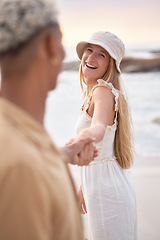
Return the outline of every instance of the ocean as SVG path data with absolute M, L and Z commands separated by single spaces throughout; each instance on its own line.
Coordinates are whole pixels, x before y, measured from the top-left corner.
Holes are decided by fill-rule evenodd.
M 143 73 L 137 72 L 139 73 L 122 73 L 122 80 L 124 84 L 126 90 L 128 94 L 129 103 L 133 120 L 134 133 L 136 154 L 142 156 L 160 156 L 160 123 L 155 123 L 154 120 L 158 118 L 160 119 L 160 72 L 147 72 Z M 64 71 L 60 73 L 58 80 L 57 88 L 49 93 L 46 104 L 45 121 L 45 126 L 47 130 L 55 142 L 60 146 L 64 145 L 69 139 L 75 136 L 75 126 L 79 113 L 81 106 L 82 101 L 81 94 L 81 90 L 79 82 L 79 71 Z M 73 49 L 72 49 L 67 52 L 68 54 L 66 60 L 66 62 L 77 58 Z M 144 55 L 146 52 L 141 53 Z

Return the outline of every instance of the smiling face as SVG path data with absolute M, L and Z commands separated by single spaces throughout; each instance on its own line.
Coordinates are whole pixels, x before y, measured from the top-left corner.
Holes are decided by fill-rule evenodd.
M 107 70 L 109 65 L 110 60 L 110 56 L 106 50 L 105 50 L 100 46 L 92 44 L 89 44 L 85 50 L 82 57 L 82 63 L 81 61 L 82 67 L 82 71 L 85 77 L 87 82 L 91 80 L 94 81 L 103 77 Z

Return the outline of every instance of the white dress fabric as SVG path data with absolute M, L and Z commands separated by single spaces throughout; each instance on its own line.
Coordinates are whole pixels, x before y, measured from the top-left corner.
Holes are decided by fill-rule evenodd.
M 86 226 L 89 240 L 137 240 L 137 228 L 136 205 L 136 201 L 134 189 L 127 170 L 121 168 L 116 160 L 114 152 L 114 139 L 117 126 L 118 98 L 118 92 L 111 83 L 106 83 L 103 79 L 97 79 L 98 85 L 110 88 L 115 97 L 115 108 L 116 114 L 114 124 L 110 126 L 107 126 L 103 140 L 96 144 L 99 154 L 95 160 L 87 166 L 81 167 L 81 181 L 82 189 L 87 209 L 87 224 Z M 92 96 L 91 96 L 85 109 L 81 113 L 76 128 L 77 134 L 83 129 L 91 126 L 92 119 L 87 112 Z

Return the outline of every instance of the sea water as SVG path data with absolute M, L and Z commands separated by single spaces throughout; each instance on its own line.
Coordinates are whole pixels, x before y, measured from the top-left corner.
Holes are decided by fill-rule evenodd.
M 128 94 L 129 103 L 133 120 L 136 154 L 143 156 L 160 156 L 160 124 L 154 122 L 155 118 L 160 118 L 160 72 L 150 72 L 146 73 L 132 73 L 122 74 L 122 79 L 126 90 Z M 51 136 L 58 145 L 63 145 L 71 138 L 75 136 L 75 127 L 76 121 L 78 117 L 82 102 L 81 94 L 81 90 L 79 82 L 79 75 L 78 71 L 63 71 L 59 76 L 57 84 L 57 88 L 49 93 L 46 104 L 45 123 L 47 129 Z

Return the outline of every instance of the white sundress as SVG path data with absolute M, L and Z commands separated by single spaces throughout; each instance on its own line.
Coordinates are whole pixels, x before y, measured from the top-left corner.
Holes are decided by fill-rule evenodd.
M 101 79 L 97 80 L 98 85 L 110 88 L 115 97 L 115 108 L 116 114 L 114 124 L 110 126 L 107 126 L 103 140 L 96 144 L 99 154 L 95 160 L 87 166 L 83 166 L 81 169 L 81 181 L 82 189 L 87 209 L 87 224 L 85 227 L 87 230 L 89 240 L 137 240 L 137 225 L 136 202 L 134 189 L 127 170 L 121 168 L 116 160 L 114 152 L 114 141 L 117 125 L 118 99 L 119 95 L 117 91 L 110 82 L 108 83 Z M 77 135 L 82 129 L 92 126 L 91 125 L 92 118 L 88 115 L 87 110 L 92 96 L 91 96 L 85 109 L 81 113 L 76 128 Z

